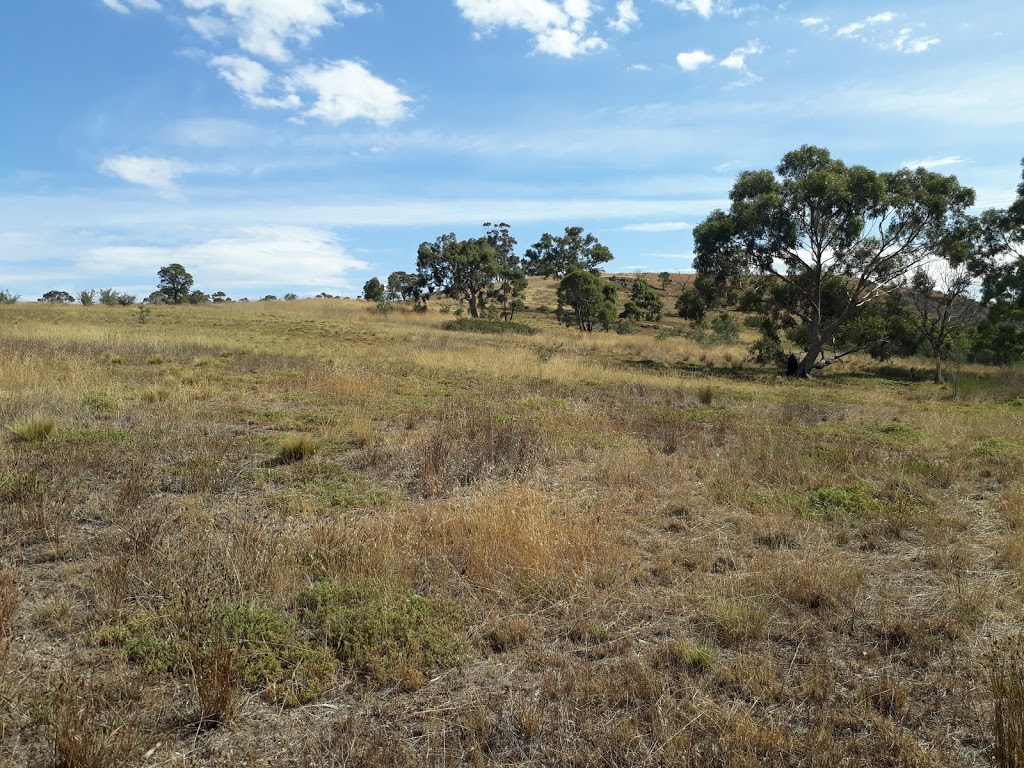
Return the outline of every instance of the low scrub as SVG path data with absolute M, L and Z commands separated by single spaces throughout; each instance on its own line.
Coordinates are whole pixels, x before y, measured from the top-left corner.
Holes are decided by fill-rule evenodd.
M 298 599 L 300 622 L 334 649 L 339 659 L 350 668 L 379 684 L 398 684 L 406 688 L 416 688 L 426 682 L 426 675 L 435 670 L 450 667 L 459 662 L 465 650 L 465 623 L 462 611 L 452 602 L 426 598 L 395 582 L 381 579 L 355 583 L 346 583 L 330 580 L 313 585 L 302 592 Z
M 458 331 L 466 331 L 487 334 L 509 334 L 533 335 L 537 333 L 537 329 L 527 324 L 513 321 L 503 321 L 480 318 L 461 318 L 443 323 L 441 327 L 445 330 Z

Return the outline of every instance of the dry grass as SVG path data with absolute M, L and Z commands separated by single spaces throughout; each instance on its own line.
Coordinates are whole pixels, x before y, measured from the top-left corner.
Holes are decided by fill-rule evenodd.
M 1017 632 L 1024 574 L 1024 413 L 999 377 L 953 391 L 913 378 L 911 360 L 884 372 L 868 361 L 853 361 L 812 382 L 789 382 L 744 363 L 744 345 L 705 346 L 678 334 L 687 324 L 672 317 L 635 335 L 581 334 L 557 326 L 550 313 L 527 313 L 539 336 L 496 338 L 439 329 L 445 315 L 396 310 L 388 320 L 360 301 L 305 301 L 209 307 L 154 307 L 146 323 L 108 307 L 0 307 L 19 322 L 0 324 L 0 422 L 7 432 L 43 413 L 57 426 L 45 439 L 0 440 L 0 751 L 12 765 L 381 765 L 980 766 L 1013 752 L 1020 715 L 1012 653 L 989 658 L 978 649 Z M 553 284 L 535 284 L 526 303 L 553 305 Z

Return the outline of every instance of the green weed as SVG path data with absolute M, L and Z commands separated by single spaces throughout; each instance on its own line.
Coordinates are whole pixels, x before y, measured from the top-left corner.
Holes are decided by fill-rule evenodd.
M 417 687 L 426 681 L 425 675 L 434 670 L 452 666 L 460 660 L 465 649 L 465 627 L 462 612 L 453 602 L 426 598 L 392 581 L 380 579 L 351 584 L 325 580 L 308 588 L 298 596 L 301 623 L 335 649 L 340 660 L 377 683 L 384 684 L 399 683 L 406 687 Z

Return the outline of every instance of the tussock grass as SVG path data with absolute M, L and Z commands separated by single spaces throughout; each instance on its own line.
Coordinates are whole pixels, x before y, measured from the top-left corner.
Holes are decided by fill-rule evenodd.
M 27 442 L 39 442 L 47 440 L 55 436 L 57 429 L 56 421 L 52 418 L 41 416 L 34 416 L 15 422 L 11 427 L 11 431 L 16 439 Z
M 297 436 L 291 436 L 282 440 L 279 448 L 278 455 L 279 460 L 284 463 L 291 463 L 301 461 L 314 455 L 317 451 L 317 446 L 315 441 L 310 437 L 306 435 L 299 435 Z

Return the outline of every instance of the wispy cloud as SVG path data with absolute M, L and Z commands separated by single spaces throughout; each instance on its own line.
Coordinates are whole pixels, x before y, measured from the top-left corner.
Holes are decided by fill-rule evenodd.
M 897 14 L 891 11 L 884 11 L 859 20 L 849 22 L 837 28 L 833 33 L 833 37 L 857 40 L 884 50 L 894 50 L 901 53 L 910 54 L 922 53 L 941 42 L 941 38 L 934 36 L 915 36 L 915 29 L 910 26 L 905 26 L 894 32 L 890 26 L 897 18 Z M 825 19 L 817 17 L 808 17 L 800 21 L 802 26 L 820 32 L 830 31 Z
M 947 156 L 940 158 L 929 158 L 913 161 L 908 161 L 902 164 L 902 167 L 911 169 L 921 167 L 928 169 L 960 164 L 968 161 L 958 156 Z
M 331 231 L 302 226 L 256 226 L 237 228 L 226 236 L 169 246 L 110 245 L 91 248 L 79 261 L 79 271 L 96 274 L 106 272 L 116 274 L 151 271 L 166 263 L 188 264 L 198 280 L 210 291 L 223 288 L 272 290 L 284 282 L 318 288 L 340 288 L 348 282 L 347 273 L 368 268 L 368 264 L 350 254 Z
M 746 57 L 752 55 L 760 54 L 764 51 L 764 47 L 756 40 L 750 42 L 745 46 L 735 49 L 726 57 L 719 62 L 720 66 L 736 70 L 746 70 Z
M 168 194 L 176 190 L 176 179 L 193 169 L 189 163 L 177 159 L 132 155 L 121 155 L 105 159 L 101 165 L 101 170 L 131 183 L 155 189 Z
M 714 0 L 658 0 L 664 4 L 668 5 L 678 10 L 686 12 L 694 12 L 706 19 L 710 19 L 715 9 L 715 5 Z
M 121 14 L 129 14 L 132 8 L 146 10 L 161 10 L 161 4 L 156 0 L 101 0 L 107 7 Z
M 628 231 L 654 233 L 676 231 L 680 231 L 690 229 L 692 225 L 686 222 L 667 221 L 663 222 L 654 222 L 626 225 L 620 228 L 623 231 Z
M 370 12 L 370 8 L 363 3 L 352 0 L 305 0 L 288 2 L 283 0 L 182 0 L 185 7 L 201 13 L 188 19 L 195 31 L 210 37 L 232 34 L 236 38 L 240 48 L 250 54 L 278 62 L 288 61 L 292 56 L 287 46 L 293 42 L 304 45 L 321 34 L 323 29 L 338 24 L 338 16 L 359 16 Z

